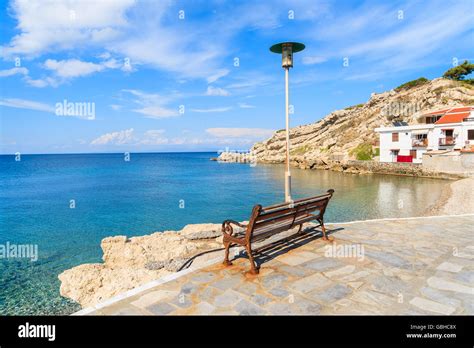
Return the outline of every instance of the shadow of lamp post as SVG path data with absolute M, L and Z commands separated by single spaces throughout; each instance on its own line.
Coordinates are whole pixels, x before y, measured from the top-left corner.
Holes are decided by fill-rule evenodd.
M 282 42 L 274 45 L 270 47 L 270 52 L 282 54 L 282 66 L 285 70 L 285 102 L 286 124 L 286 160 L 285 164 L 286 168 L 285 175 L 285 202 L 292 203 L 291 192 L 291 184 L 290 161 L 290 150 L 289 127 L 289 86 L 288 88 L 289 80 L 289 68 L 293 67 L 293 53 L 302 51 L 305 47 L 305 45 L 301 43 L 291 42 Z

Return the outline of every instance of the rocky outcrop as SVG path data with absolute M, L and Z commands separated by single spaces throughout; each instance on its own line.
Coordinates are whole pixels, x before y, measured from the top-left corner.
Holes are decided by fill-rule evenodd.
M 378 94 L 373 93 L 367 103 L 332 112 L 322 119 L 312 124 L 295 127 L 290 130 L 291 153 L 291 165 L 305 169 L 332 169 L 347 165 L 348 161 L 355 158 L 354 150 L 358 145 L 365 144 L 376 146 L 378 142 L 378 135 L 373 129 L 382 126 L 390 126 L 395 121 L 405 121 L 412 125 L 418 112 L 434 109 L 474 104 L 474 90 L 472 86 L 455 81 L 439 78 L 422 85 L 397 91 L 393 90 Z M 252 158 L 254 162 L 267 163 L 282 163 L 285 158 L 285 131 L 281 130 L 274 133 L 272 137 L 262 142 L 254 144 L 247 158 Z M 243 156 L 230 153 L 222 153 L 217 160 L 224 161 L 240 162 Z
M 84 307 L 94 305 L 99 302 L 176 271 L 191 257 L 201 252 L 222 247 L 221 238 L 221 224 L 206 224 L 187 225 L 180 231 L 173 231 L 157 232 L 150 235 L 127 238 L 126 236 L 117 236 L 104 238 L 100 244 L 103 251 L 103 263 L 89 264 L 84 264 L 62 272 L 59 276 L 61 283 L 60 292 L 62 296 L 72 299 Z

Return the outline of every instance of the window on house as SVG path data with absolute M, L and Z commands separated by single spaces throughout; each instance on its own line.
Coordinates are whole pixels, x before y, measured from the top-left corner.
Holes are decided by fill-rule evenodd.
M 432 124 L 438 121 L 441 117 L 442 116 L 428 116 L 430 117 L 426 117 L 426 123 L 428 124 Z
M 467 139 L 470 140 L 474 140 L 474 129 L 471 129 L 467 131 Z
M 398 142 L 399 140 L 399 133 L 392 133 L 392 142 Z
M 452 137 L 453 135 L 453 131 L 452 129 L 449 129 L 445 130 L 445 136 L 448 137 Z
M 415 150 L 410 150 L 410 155 L 412 158 L 416 158 L 417 156 L 417 151 Z

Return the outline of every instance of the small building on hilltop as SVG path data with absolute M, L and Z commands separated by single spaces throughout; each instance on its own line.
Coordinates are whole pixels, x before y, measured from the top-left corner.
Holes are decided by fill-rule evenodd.
M 422 163 L 424 153 L 441 150 L 450 151 L 471 151 L 474 147 L 474 107 L 468 106 L 466 107 L 457 107 L 420 113 L 415 117 L 418 123 L 411 125 L 401 122 L 397 122 L 391 127 L 384 127 L 376 128 L 375 131 L 379 133 L 380 143 L 380 162 L 405 162 Z

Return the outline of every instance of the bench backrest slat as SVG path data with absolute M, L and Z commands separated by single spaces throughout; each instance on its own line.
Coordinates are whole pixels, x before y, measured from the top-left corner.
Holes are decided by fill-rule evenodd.
M 333 194 L 334 190 L 328 190 L 328 193 L 313 197 L 298 200 L 293 202 L 293 204 L 285 203 L 275 205 L 263 208 L 261 205 L 257 205 L 253 208 L 252 215 L 247 226 L 246 239 L 253 239 L 254 230 L 257 238 L 260 239 L 268 235 L 291 228 L 293 224 L 299 221 L 306 221 L 309 216 L 309 220 L 322 218 L 328 203 Z M 275 228 L 271 228 L 272 224 Z

